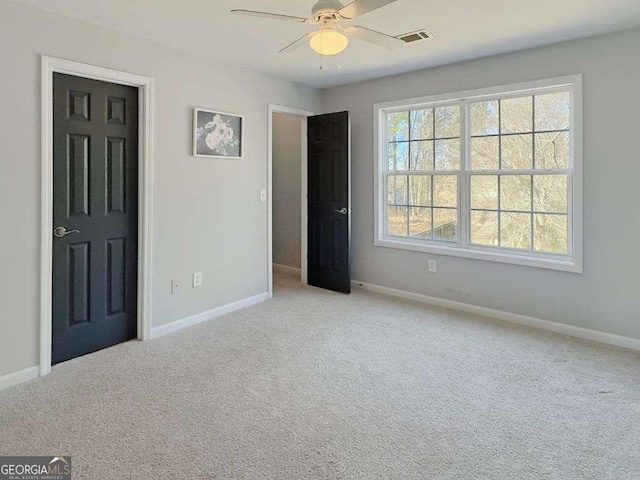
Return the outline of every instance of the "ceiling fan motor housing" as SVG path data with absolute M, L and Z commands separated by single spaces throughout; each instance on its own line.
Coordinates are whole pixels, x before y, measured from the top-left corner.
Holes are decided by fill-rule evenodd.
M 341 9 L 343 8 L 343 4 L 339 1 L 335 0 L 320 0 L 312 7 L 312 17 L 315 18 L 326 16 L 328 15 L 333 16 Z

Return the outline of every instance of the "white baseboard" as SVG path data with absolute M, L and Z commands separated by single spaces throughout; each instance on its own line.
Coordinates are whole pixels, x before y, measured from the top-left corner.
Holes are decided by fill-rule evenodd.
M 276 264 L 274 262 L 273 266 L 274 270 L 279 271 L 290 273 L 301 274 L 301 269 L 296 267 L 286 266 L 288 265 Z
M 247 298 L 191 316 L 177 320 L 167 324 L 152 328 L 151 338 L 157 338 L 183 329 L 212 319 L 262 302 L 269 299 L 268 291 L 260 294 Z
M 640 339 L 632 338 L 574 326 L 540 319 L 493 309 L 419 294 L 353 280 L 352 284 L 366 290 L 408 300 L 478 315 L 530 327 L 541 329 L 584 339 L 640 351 Z
M 40 376 L 40 370 L 38 366 L 30 367 L 29 368 L 6 375 L 0 378 L 0 390 L 11 387 L 16 385 L 36 378 Z

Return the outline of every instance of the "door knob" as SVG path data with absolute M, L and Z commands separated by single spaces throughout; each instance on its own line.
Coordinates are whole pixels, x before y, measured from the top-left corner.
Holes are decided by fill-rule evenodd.
M 348 209 L 346 207 L 342 207 L 342 208 L 338 210 L 334 210 L 335 212 L 340 214 L 342 215 L 346 215 L 348 213 Z
M 65 227 L 63 226 L 59 226 L 54 229 L 54 236 L 61 238 L 73 233 L 81 233 L 76 229 L 67 231 Z

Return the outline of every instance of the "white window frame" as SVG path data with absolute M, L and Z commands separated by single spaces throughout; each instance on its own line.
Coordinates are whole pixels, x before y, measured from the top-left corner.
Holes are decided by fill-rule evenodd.
M 374 194 L 375 198 L 374 233 L 374 242 L 376 246 L 504 263 L 577 273 L 583 273 L 583 261 L 582 225 L 583 217 L 583 125 L 582 74 L 515 84 L 374 104 L 374 145 L 375 171 Z M 470 220 L 469 182 L 471 174 L 483 174 L 470 170 L 470 137 L 467 133 L 470 125 L 468 110 L 471 101 L 484 101 L 553 92 L 557 90 L 569 91 L 571 98 L 570 127 L 570 167 L 566 172 L 569 178 L 568 219 L 568 235 L 569 253 L 565 255 L 516 250 L 503 247 L 487 247 L 471 245 L 468 237 Z M 461 167 L 458 194 L 458 241 L 419 240 L 386 235 L 386 204 L 387 140 L 385 115 L 390 112 L 430 108 L 457 103 L 461 104 Z M 445 172 L 429 172 L 424 174 L 440 174 Z M 544 172 L 539 170 L 532 173 L 539 174 Z M 522 174 L 533 174 L 527 170 Z M 511 175 L 519 171 L 508 171 Z

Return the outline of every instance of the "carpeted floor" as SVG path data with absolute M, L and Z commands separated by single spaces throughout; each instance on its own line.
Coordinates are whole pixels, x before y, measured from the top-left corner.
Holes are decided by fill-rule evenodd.
M 49 376 L 0 392 L 0 454 L 72 455 L 74 479 L 268 479 L 599 479 L 640 479 L 640 353 L 358 291 L 346 296 L 299 285 L 292 276 L 279 275 L 274 300 L 146 343 L 132 342 L 56 366 Z

